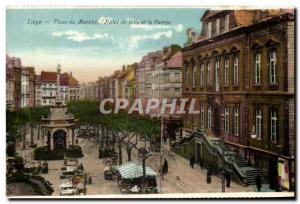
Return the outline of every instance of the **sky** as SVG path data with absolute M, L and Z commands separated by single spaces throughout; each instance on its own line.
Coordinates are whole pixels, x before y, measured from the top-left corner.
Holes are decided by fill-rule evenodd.
M 55 9 L 51 9 L 6 9 L 6 52 L 11 56 L 20 57 L 24 66 L 34 66 L 36 70 L 36 74 L 40 74 L 40 70 L 49 71 L 55 71 L 58 63 L 60 63 L 63 72 L 68 72 L 72 71 L 73 75 L 81 82 L 96 81 L 99 76 L 106 76 L 111 74 L 115 70 L 121 69 L 122 65 L 129 64 L 140 61 L 143 55 L 152 51 L 160 50 L 165 46 L 175 43 L 182 46 L 187 41 L 186 32 L 187 28 L 192 28 L 199 33 L 201 25 L 200 18 L 205 10 L 198 8 L 73 8 Z M 87 25 L 80 22 L 81 18 L 85 22 L 89 22 Z

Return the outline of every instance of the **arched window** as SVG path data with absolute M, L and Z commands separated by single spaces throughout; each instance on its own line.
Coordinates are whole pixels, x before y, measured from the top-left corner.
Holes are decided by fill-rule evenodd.
M 196 78 L 197 68 L 196 63 L 193 63 L 192 79 L 192 86 L 195 87 L 196 87 Z
M 262 111 L 260 107 L 257 107 L 255 111 L 255 121 L 256 133 L 256 137 L 257 139 L 261 139 L 262 137 L 262 126 L 263 122 L 262 124 L 263 120 Z
M 228 134 L 229 134 L 229 121 L 230 123 L 229 118 L 229 107 L 228 109 L 227 105 L 225 105 L 224 110 L 224 132 Z
M 239 58 L 237 54 L 236 53 L 233 57 L 233 83 L 234 85 L 238 85 L 239 81 Z
M 201 105 L 201 117 L 200 115 L 201 119 L 200 117 L 201 121 L 201 128 L 204 128 L 205 124 L 205 120 L 204 109 L 204 105 Z
M 211 85 L 211 65 L 209 60 L 207 63 L 207 84 L 210 85 Z
M 226 87 L 229 83 L 229 60 L 227 56 L 224 58 L 224 84 Z
M 203 62 L 200 66 L 200 86 L 204 86 L 204 65 Z
M 234 135 L 239 136 L 239 107 L 234 107 Z
M 270 134 L 271 140 L 272 142 L 276 142 L 277 141 L 278 131 L 277 132 L 278 124 L 277 111 L 275 109 L 271 109 L 270 114 Z
M 269 52 L 269 63 L 268 61 L 269 69 L 269 82 L 272 83 L 277 83 L 277 78 L 276 80 L 277 74 L 276 64 L 277 62 L 276 55 L 276 51 L 274 49 L 270 49 Z
M 216 58 L 215 65 L 215 86 L 217 93 L 219 90 L 219 74 L 220 62 L 219 58 Z
M 207 115 L 207 128 L 210 129 L 211 129 L 211 106 L 208 106 Z

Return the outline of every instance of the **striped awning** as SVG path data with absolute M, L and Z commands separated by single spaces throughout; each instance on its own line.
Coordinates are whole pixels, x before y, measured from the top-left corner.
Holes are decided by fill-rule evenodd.
M 129 179 L 142 177 L 143 175 L 143 169 L 142 165 L 135 164 L 135 163 L 130 162 L 122 165 L 116 167 L 116 168 L 119 172 L 122 178 Z M 157 175 L 155 171 L 151 168 L 146 166 L 146 176 L 155 176 Z

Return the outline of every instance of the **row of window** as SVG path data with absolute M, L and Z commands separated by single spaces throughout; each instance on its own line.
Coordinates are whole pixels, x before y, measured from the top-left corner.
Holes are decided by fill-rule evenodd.
M 221 33 L 220 24 L 220 18 L 216 18 L 218 19 L 214 19 L 216 20 L 212 22 L 213 21 L 208 22 L 208 29 L 207 27 L 208 33 L 208 38 L 212 37 L 213 33 L 212 31 L 213 25 L 215 29 L 214 35 L 217 35 Z M 224 23 L 223 27 L 224 25 L 224 30 L 223 30 L 224 32 L 229 31 L 229 14 L 228 14 L 224 16 L 224 21 L 221 21 Z M 213 24 L 214 22 L 214 25 Z
M 217 87 L 219 84 L 219 74 L 221 57 L 217 57 L 214 61 L 214 80 L 212 80 L 212 76 L 211 62 L 207 61 L 206 63 L 200 62 L 200 74 L 199 81 L 200 86 L 211 85 L 212 81 L 214 81 Z M 277 60 L 276 55 L 276 51 L 272 49 L 267 53 L 269 54 L 268 59 L 269 83 L 277 83 L 277 71 L 276 66 Z M 254 58 L 254 84 L 261 84 L 262 66 L 261 53 L 256 51 Z M 192 79 L 190 82 L 190 69 L 188 64 L 186 64 L 185 72 L 185 80 L 188 87 L 192 81 L 192 87 L 196 87 L 197 81 L 197 65 L 195 62 L 192 67 Z M 236 54 L 232 56 L 232 63 L 231 68 L 232 66 L 233 84 L 235 86 L 239 84 L 239 56 Z M 224 62 L 223 79 L 223 86 L 229 86 L 230 64 L 230 57 L 225 55 L 223 62 Z M 206 68 L 206 75 L 205 72 L 205 66 Z
M 270 137 L 272 142 L 276 142 L 278 137 L 278 115 L 277 110 L 271 108 L 269 118 Z M 260 140 L 262 139 L 263 129 L 263 122 L 264 118 L 262 113 L 262 109 L 258 107 L 258 108 L 255 109 L 255 134 L 257 139 Z
M 29 82 L 29 77 L 24 75 L 21 76 L 22 82 Z
M 233 134 L 237 136 L 239 136 L 239 125 L 240 111 L 238 106 L 235 106 L 233 109 Z M 224 109 L 224 133 L 229 134 L 230 132 L 230 113 L 229 109 L 225 104 Z
M 238 106 L 234 106 L 231 113 L 229 106 L 225 105 L 223 115 L 224 113 L 223 129 L 224 127 L 223 131 L 225 134 L 229 134 L 232 132 L 235 136 L 239 136 L 240 134 L 240 107 Z M 206 110 L 205 109 L 205 105 L 201 105 L 200 108 L 200 126 L 202 129 L 207 128 L 207 129 L 211 129 L 212 125 L 212 109 L 210 105 L 206 106 Z M 272 142 L 277 142 L 278 134 L 278 115 L 277 110 L 271 108 L 269 118 L 270 123 L 269 121 L 270 138 Z M 262 139 L 263 129 L 263 122 L 264 118 L 262 114 L 262 109 L 260 108 L 256 108 L 255 111 L 255 119 L 254 117 L 255 125 L 255 131 L 256 139 L 260 140 Z M 230 122 L 231 118 L 233 119 L 232 129 L 231 131 L 230 125 Z M 205 110 L 207 113 L 206 118 L 205 115 Z

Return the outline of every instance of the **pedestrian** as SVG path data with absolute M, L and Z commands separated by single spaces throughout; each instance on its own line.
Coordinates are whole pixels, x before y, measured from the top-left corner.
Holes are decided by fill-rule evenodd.
M 230 188 L 231 178 L 231 174 L 228 172 L 226 172 L 225 175 L 226 183 L 226 187 Z
M 165 170 L 164 174 L 168 173 L 168 162 L 166 158 L 164 158 L 164 162 L 163 167 L 164 165 L 164 172 Z
M 191 156 L 190 160 L 190 164 L 191 168 L 193 168 L 195 163 L 195 159 L 194 156 Z
M 257 187 L 257 191 L 260 192 L 261 190 L 262 185 L 261 180 L 261 176 L 258 174 L 255 179 L 256 185 Z
M 211 182 L 211 170 L 208 170 L 207 173 L 207 184 L 210 184 Z

